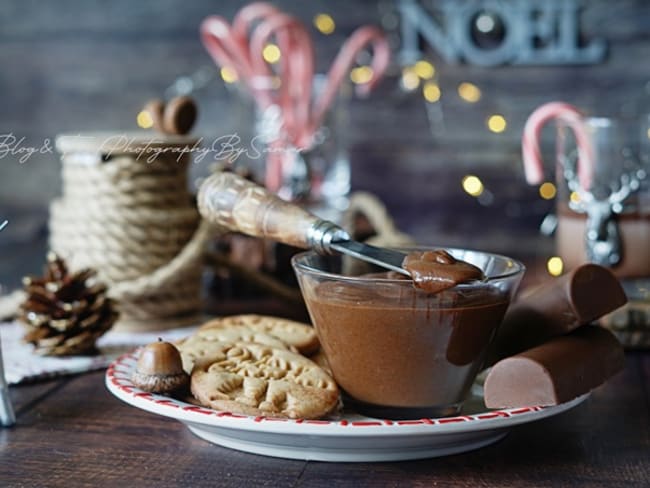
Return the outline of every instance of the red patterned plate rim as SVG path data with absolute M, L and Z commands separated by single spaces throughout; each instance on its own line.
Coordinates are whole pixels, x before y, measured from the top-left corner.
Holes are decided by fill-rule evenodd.
M 120 399 L 138 408 L 186 422 L 242 429 L 290 433 L 311 433 L 311 426 L 321 426 L 316 430 L 320 434 L 335 433 L 330 430 L 335 429 L 336 434 L 357 432 L 376 433 L 380 430 L 382 434 L 397 433 L 401 434 L 431 433 L 432 428 L 441 433 L 448 431 L 472 431 L 502 428 L 532 421 L 558 414 L 577 405 L 586 399 L 589 393 L 564 404 L 556 406 L 535 406 L 498 410 L 488 410 L 480 413 L 440 418 L 425 418 L 413 420 L 389 420 L 365 417 L 352 413 L 345 413 L 340 419 L 322 420 L 290 419 L 258 416 L 257 417 L 216 410 L 198 406 L 176 399 L 146 392 L 134 386 L 130 378 L 137 360 L 135 351 L 123 355 L 108 366 L 105 377 L 107 388 Z M 328 427 L 327 432 L 321 427 Z

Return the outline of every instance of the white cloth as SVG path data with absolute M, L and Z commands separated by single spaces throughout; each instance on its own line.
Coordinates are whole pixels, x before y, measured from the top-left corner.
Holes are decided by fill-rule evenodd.
M 184 328 L 142 333 L 110 331 L 100 338 L 97 343 L 99 354 L 91 356 L 50 357 L 40 356 L 33 353 L 33 346 L 23 343 L 21 339 L 24 334 L 24 329 L 19 323 L 0 323 L 0 342 L 4 364 L 4 369 L 6 380 L 10 385 L 66 375 L 81 373 L 105 368 L 119 356 L 138 347 L 155 341 L 159 338 L 171 341 L 190 335 L 195 328 Z

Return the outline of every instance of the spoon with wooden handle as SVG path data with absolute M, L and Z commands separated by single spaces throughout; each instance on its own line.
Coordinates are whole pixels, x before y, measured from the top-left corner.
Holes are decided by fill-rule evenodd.
M 207 220 L 227 230 L 240 232 L 255 237 L 266 237 L 282 243 L 302 248 L 311 248 L 321 254 L 342 253 L 406 275 L 411 276 L 402 266 L 406 253 L 372 246 L 351 240 L 347 232 L 332 222 L 321 219 L 296 205 L 282 200 L 261 187 L 232 173 L 220 172 L 211 176 L 201 185 L 198 195 L 198 204 L 201 215 Z

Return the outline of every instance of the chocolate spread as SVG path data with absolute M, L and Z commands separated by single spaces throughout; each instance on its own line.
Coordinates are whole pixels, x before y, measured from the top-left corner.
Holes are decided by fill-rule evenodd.
M 460 404 L 467 392 L 481 363 L 486 348 L 508 305 L 508 294 L 487 285 L 468 290 L 447 290 L 433 295 L 415 287 L 407 277 L 402 284 L 398 280 L 380 279 L 394 276 L 386 273 L 371 276 L 379 278 L 374 281 L 346 282 L 324 281 L 305 293 L 306 302 L 337 383 L 355 400 L 370 404 L 397 407 L 429 407 Z M 464 273 L 464 266 L 457 276 L 463 279 L 479 279 L 483 273 Z M 416 264 L 419 273 L 428 266 Z M 434 280 L 423 279 L 426 284 L 434 283 L 439 286 Z
M 445 250 L 435 250 L 433 251 L 417 251 L 409 253 L 402 263 L 402 267 L 409 272 L 416 287 L 420 288 L 429 293 L 437 293 L 462 283 L 484 279 L 484 275 L 480 268 L 461 260 L 457 260 Z

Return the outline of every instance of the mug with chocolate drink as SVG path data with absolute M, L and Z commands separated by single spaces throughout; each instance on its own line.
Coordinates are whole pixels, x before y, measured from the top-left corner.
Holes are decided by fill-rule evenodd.
M 579 152 L 568 133 L 569 127 L 561 121 L 558 125 L 557 160 L 559 164 L 560 196 L 557 207 L 558 215 L 557 243 L 559 252 L 567 266 L 571 268 L 588 261 L 608 267 L 620 278 L 634 278 L 650 276 L 650 253 L 647 248 L 650 237 L 650 196 L 647 192 L 646 170 L 637 163 L 631 149 L 625 145 L 620 123 L 613 119 L 601 117 L 590 117 L 582 121 L 590 142 L 591 163 L 591 177 L 586 187 L 580 184 L 576 172 L 583 170 L 577 159 Z M 576 246 L 576 237 L 583 236 L 584 246 Z

